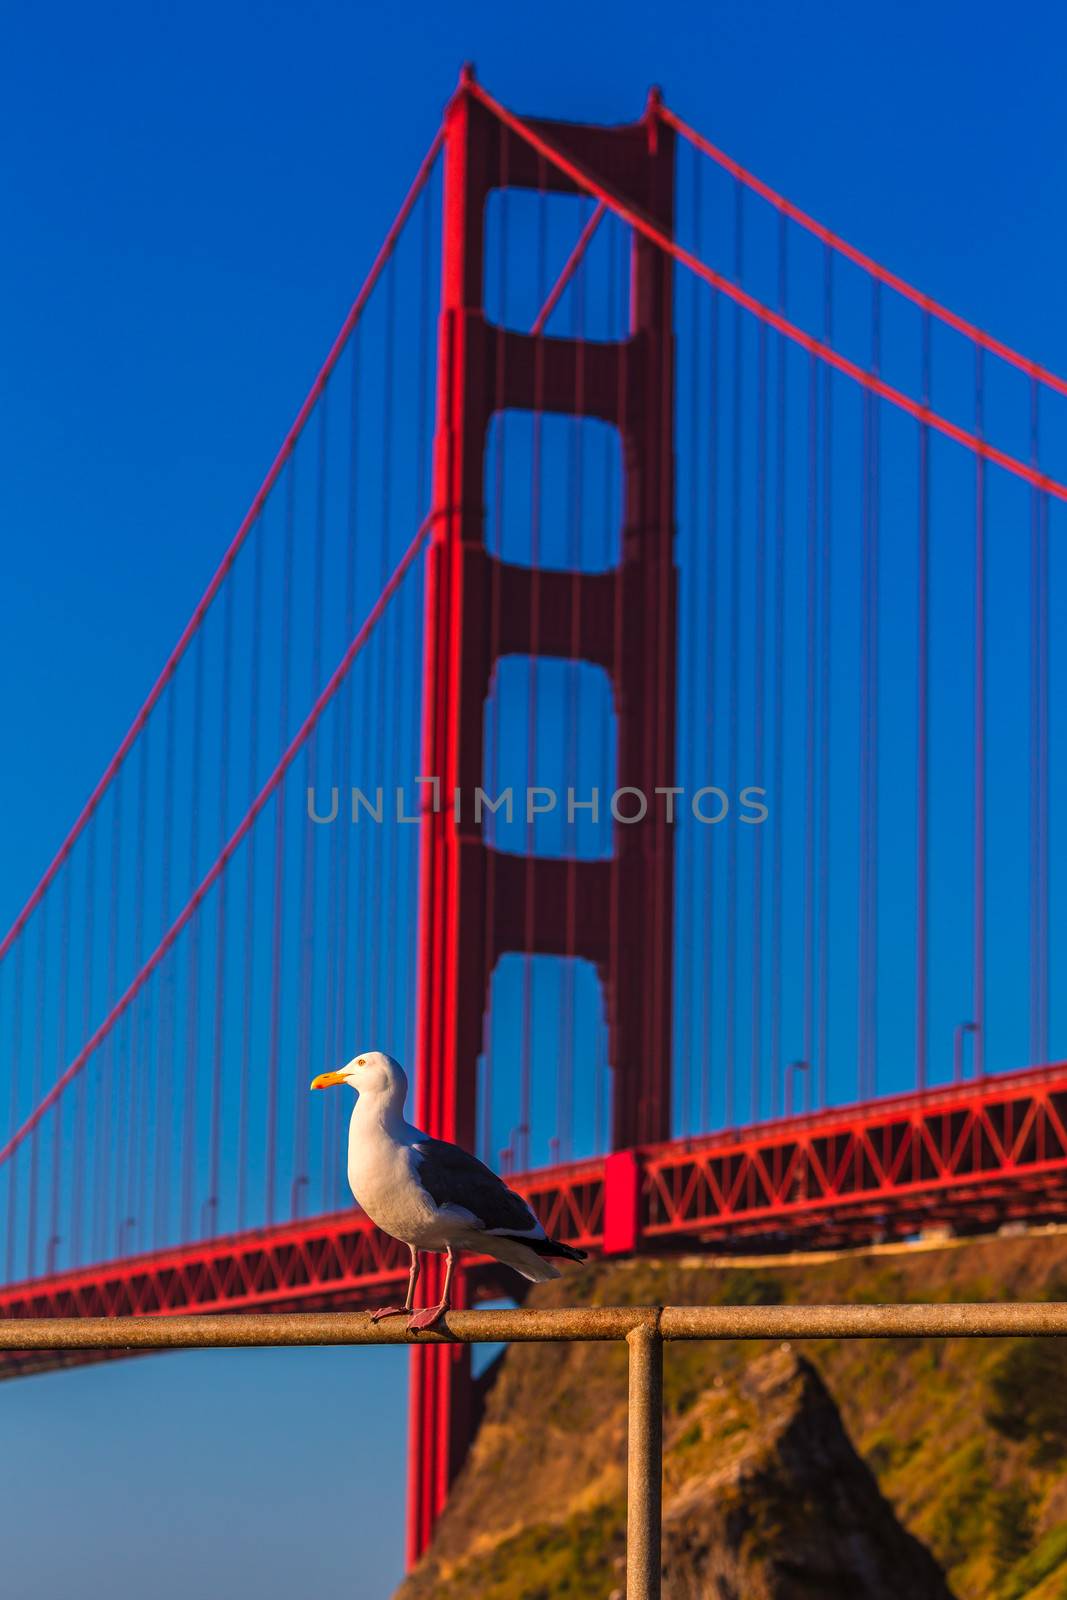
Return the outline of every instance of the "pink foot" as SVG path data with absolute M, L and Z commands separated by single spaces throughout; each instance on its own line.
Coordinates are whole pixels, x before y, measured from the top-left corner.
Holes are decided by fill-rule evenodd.
M 424 1308 L 414 1313 L 410 1318 L 407 1325 L 407 1331 L 423 1331 L 434 1327 L 444 1315 L 449 1308 L 445 1302 L 436 1306 Z
M 382 1320 L 394 1316 L 407 1314 L 409 1308 L 405 1306 L 390 1306 L 376 1309 L 371 1315 L 371 1322 L 376 1323 Z

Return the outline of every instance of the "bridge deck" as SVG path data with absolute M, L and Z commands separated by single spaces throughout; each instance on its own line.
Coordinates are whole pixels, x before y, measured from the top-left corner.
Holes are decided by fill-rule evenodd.
M 1044 1068 L 687 1140 L 681 1140 L 520 1175 L 512 1181 L 536 1208 L 548 1231 L 596 1253 L 653 1252 L 703 1244 L 803 1248 L 807 1242 L 850 1244 L 906 1236 L 934 1223 L 974 1232 L 1012 1221 L 1067 1218 L 1067 1062 Z M 379 1304 L 406 1280 L 407 1252 L 354 1209 L 102 1264 L 0 1288 L 0 1318 L 163 1315 L 286 1307 L 352 1309 Z M 3 1357 L 0 1374 L 10 1376 L 87 1357 L 38 1353 Z M 499 1270 L 486 1265 L 468 1275 L 472 1300 L 505 1292 Z

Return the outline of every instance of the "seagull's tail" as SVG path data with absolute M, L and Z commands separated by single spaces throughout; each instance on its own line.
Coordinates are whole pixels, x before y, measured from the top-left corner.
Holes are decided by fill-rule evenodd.
M 562 1241 L 549 1239 L 542 1241 L 536 1241 L 533 1246 L 536 1252 L 541 1255 L 571 1260 L 577 1262 L 584 1262 L 587 1258 L 587 1252 L 570 1246 Z
M 586 1253 L 561 1242 L 546 1238 L 528 1239 L 494 1233 L 490 1235 L 482 1235 L 479 1247 L 512 1267 L 532 1282 L 545 1282 L 560 1276 L 560 1270 L 548 1257 L 569 1259 L 579 1262 L 586 1260 Z

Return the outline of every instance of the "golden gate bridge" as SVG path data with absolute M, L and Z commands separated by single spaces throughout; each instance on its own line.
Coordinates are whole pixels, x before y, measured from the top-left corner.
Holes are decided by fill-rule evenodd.
M 603 1253 L 905 1237 L 935 1222 L 970 1231 L 1067 1213 L 1067 1066 L 1052 1063 L 1062 1028 L 1048 984 L 1060 869 L 1049 824 L 1058 786 L 1051 534 L 1067 495 L 1066 383 L 914 288 L 767 187 L 652 95 L 638 123 L 608 128 L 524 118 L 500 105 L 468 70 L 321 371 L 211 582 L 89 799 L 0 946 L 0 1059 L 9 1123 L 0 1155 L 1 1315 L 115 1315 L 290 1306 L 373 1307 L 406 1279 L 406 1258 L 346 1201 L 339 1104 L 311 1105 L 307 1082 L 363 1045 L 387 1048 L 414 1067 L 417 1122 L 504 1167 L 555 1235 Z M 409 1556 L 424 1549 L 471 1436 L 479 1401 L 466 1346 L 412 1352 Z M 494 1265 L 464 1271 L 457 1303 L 515 1292 Z M 72 1358 L 36 1353 L 5 1358 L 12 1377 Z

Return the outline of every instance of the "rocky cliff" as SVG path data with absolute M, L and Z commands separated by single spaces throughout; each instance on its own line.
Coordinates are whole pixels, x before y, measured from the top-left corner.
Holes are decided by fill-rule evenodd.
M 666 1350 L 664 1555 L 666 1600 L 925 1600 L 1067 1600 L 1067 1341 L 914 1341 L 814 1342 L 803 1349 L 743 1343 L 676 1345 Z M 611 1346 L 515 1346 L 501 1358 L 481 1429 L 430 1552 L 399 1592 L 397 1600 L 609 1600 L 622 1595 L 625 1434 L 625 1351 Z M 744 1261 L 702 1258 L 594 1264 L 534 1291 L 535 1303 L 751 1303 L 1067 1297 L 1067 1231 L 1047 1230 L 1027 1236 Z

